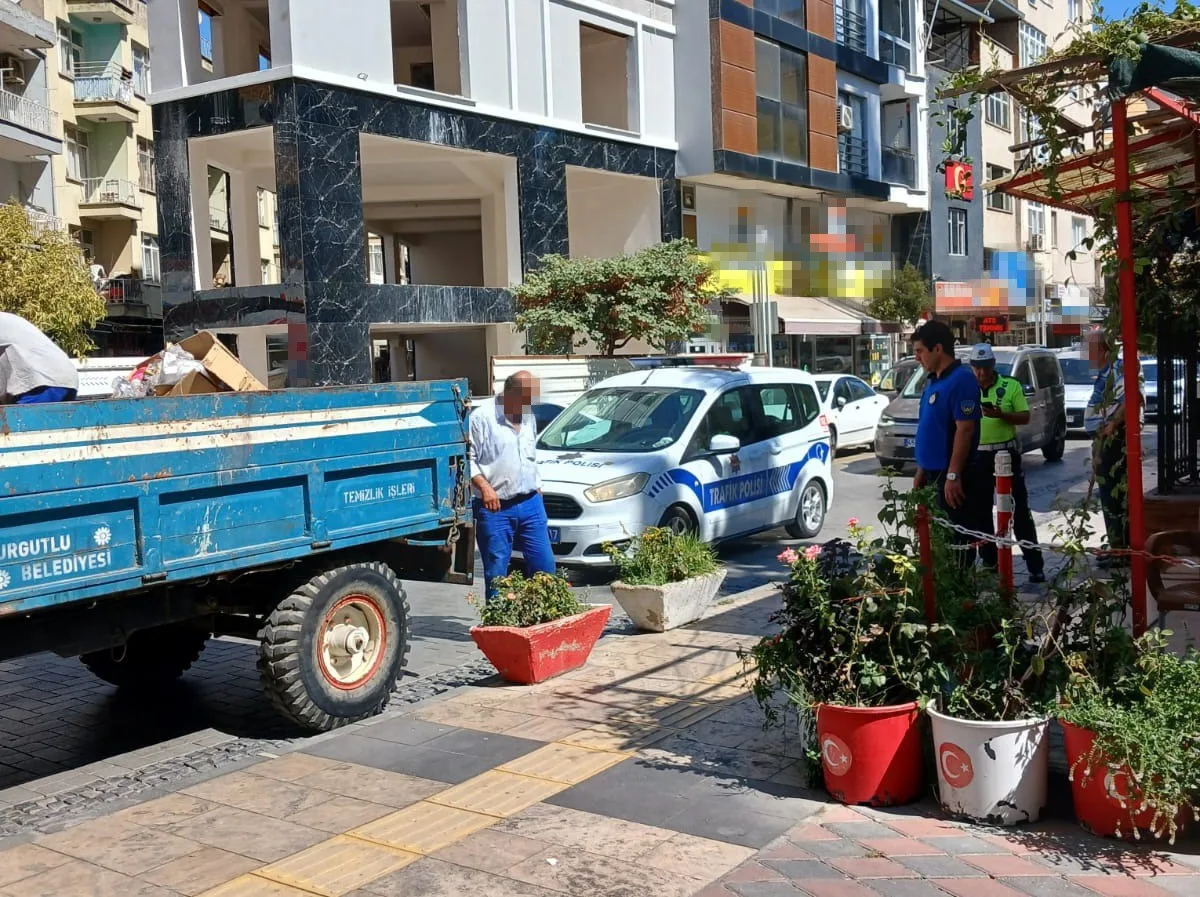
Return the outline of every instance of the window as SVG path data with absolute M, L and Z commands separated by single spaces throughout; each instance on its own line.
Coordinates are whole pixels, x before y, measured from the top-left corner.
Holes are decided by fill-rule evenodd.
M 1041 203 L 1026 202 L 1027 224 L 1031 248 L 1038 250 L 1044 245 L 1045 229 L 1045 208 Z
M 1085 218 L 1079 217 L 1072 217 L 1071 222 L 1071 250 L 1077 250 L 1082 249 L 1086 250 L 1084 243 L 1087 238 L 1087 222 Z
M 1021 21 L 1019 25 L 1019 65 L 1022 67 L 1038 63 L 1047 52 L 1047 39 L 1045 34 L 1025 21 Z
M 1012 376 L 1022 385 L 1023 389 L 1032 389 L 1033 385 L 1031 366 L 1030 365 L 1028 359 L 1023 359 L 1018 365 Z
M 849 378 L 840 378 L 834 389 L 834 394 L 833 403 L 836 407 L 842 404 L 848 404 L 853 401 Z
M 150 235 L 142 235 L 142 279 L 148 282 L 158 283 L 161 278 L 160 252 L 157 237 Z
M 955 156 L 965 155 L 967 150 L 967 124 L 963 119 L 955 114 L 956 106 L 947 105 L 944 118 L 945 146 L 948 155 Z
M 665 448 L 675 443 L 689 425 L 705 395 L 701 390 L 630 386 L 591 389 L 585 396 L 555 419 L 541 434 L 539 446 L 543 448 L 603 452 L 631 452 L 638 453 Z M 748 426 L 742 414 L 742 423 Z
M 257 189 L 257 213 L 259 226 L 265 228 L 270 226 L 270 220 L 267 213 L 267 202 L 266 197 L 267 191 L 261 187 Z
M 1057 386 L 1061 379 L 1061 372 L 1058 362 L 1052 355 L 1038 354 L 1032 358 L 1038 386 L 1042 388 Z
M 155 173 L 155 151 L 153 142 L 141 138 L 137 139 L 139 188 L 148 192 L 155 192 L 156 188 Z
M 211 65 L 213 61 L 213 17 L 215 12 L 212 8 L 201 2 L 198 6 L 199 42 L 201 59 Z
M 1053 210 L 1050 213 L 1049 238 L 1050 245 L 1053 249 L 1057 247 L 1058 216 L 1057 211 Z
M 632 110 L 629 100 L 631 92 L 636 94 L 636 89 L 631 90 L 630 75 L 632 44 L 631 37 L 584 23 L 579 24 L 579 37 L 582 122 L 589 124 L 625 131 L 635 128 L 636 109 Z
M 421 89 L 432 91 L 436 90 L 435 68 L 433 62 L 419 62 L 410 65 L 410 80 L 411 86 Z
M 135 95 L 145 98 L 151 91 L 151 80 L 149 51 L 135 44 L 132 47 L 133 71 L 133 84 Z
M 800 426 L 806 426 L 816 419 L 820 414 L 820 405 L 814 390 L 812 386 L 807 384 L 799 384 L 793 386 L 799 400 L 801 417 Z
M 368 243 L 368 263 L 369 271 L 368 282 L 375 284 L 381 284 L 385 282 L 384 261 L 384 251 L 382 239 L 374 235 L 370 235 Z
M 59 22 L 58 28 L 59 72 L 65 75 L 73 76 L 76 68 L 82 60 L 83 54 L 83 38 L 81 32 L 72 29 L 65 23 Z
M 761 439 L 771 439 L 798 429 L 800 425 L 800 410 L 796 396 L 790 387 L 781 384 L 757 387 L 763 413 L 764 432 L 759 434 Z
M 995 249 L 985 247 L 983 251 L 983 271 L 988 273 L 992 272 L 995 259 Z
M 949 209 L 948 224 L 948 254 L 954 256 L 966 256 L 968 251 L 967 232 L 967 213 L 965 209 L 952 207 Z
M 272 276 L 270 259 L 260 259 L 260 265 L 261 283 L 266 284 L 272 283 L 274 279 Z
M 988 190 L 986 198 L 987 208 L 997 211 L 1011 213 L 1013 209 L 1013 197 L 998 190 Z M 987 181 L 989 182 L 1007 177 L 1011 174 L 1011 169 L 987 163 L 986 168 Z
M 1078 21 L 1083 18 L 1083 0 L 1067 0 L 1067 19 L 1068 23 L 1072 23 Z
M 876 394 L 868 385 L 858 378 L 849 378 L 848 381 L 851 399 L 854 402 L 872 398 Z
M 67 178 L 74 181 L 83 181 L 88 179 L 89 175 L 88 152 L 88 137 L 87 132 L 81 131 L 70 125 L 65 125 L 64 130 L 64 137 Z
M 271 68 L 271 58 L 269 50 L 260 47 L 258 51 L 258 70 L 261 71 L 267 70 Z
M 758 136 L 758 155 L 766 157 L 807 165 L 808 137 L 806 55 L 787 50 L 770 41 L 755 39 Z
M 1007 132 L 1011 132 L 1011 102 L 1008 94 L 1001 92 L 996 92 L 988 95 L 985 102 L 985 118 L 986 122 Z
M 750 412 L 750 386 L 727 391 L 718 398 L 708 412 L 700 426 L 692 443 L 691 451 L 706 451 L 714 435 L 727 435 L 737 437 L 742 445 L 748 445 L 755 441 Z
M 911 66 L 913 37 L 912 18 L 909 0 L 882 0 L 879 4 L 879 59 L 883 62 L 903 68 L 907 70 Z
M 806 4 L 805 0 L 754 0 L 753 7 L 762 12 L 777 17 L 803 28 L 806 24 L 805 11 Z

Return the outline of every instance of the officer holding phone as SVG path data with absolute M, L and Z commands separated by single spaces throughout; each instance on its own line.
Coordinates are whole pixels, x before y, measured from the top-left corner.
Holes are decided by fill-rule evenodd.
M 1016 379 L 998 374 L 993 349 L 989 344 L 981 343 L 974 346 L 968 359 L 980 387 L 981 403 L 980 442 L 976 458 L 978 482 L 989 506 L 993 504 L 995 487 L 994 469 L 996 453 L 1008 452 L 1012 460 L 1012 494 L 1014 501 L 1013 527 L 1016 537 L 1022 541 L 1037 542 L 1037 534 L 1029 505 L 1028 494 L 1021 463 L 1022 455 L 1016 428 L 1030 421 L 1029 407 L 1021 384 Z M 1045 583 L 1044 561 L 1040 550 L 1022 548 L 1031 583 Z M 996 547 L 990 543 L 981 546 L 980 555 L 985 565 L 995 568 L 996 564 Z M 990 512 L 980 518 L 986 521 L 985 532 L 994 532 L 993 516 Z

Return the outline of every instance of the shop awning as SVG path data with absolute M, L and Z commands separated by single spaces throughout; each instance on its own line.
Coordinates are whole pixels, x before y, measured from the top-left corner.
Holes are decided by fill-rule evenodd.
M 825 297 L 796 297 L 775 295 L 770 298 L 776 305 L 782 333 L 811 336 L 851 336 L 900 332 L 900 325 L 887 322 L 881 322 L 849 304 Z M 728 301 L 746 305 L 752 304 L 751 297 L 740 295 L 730 296 Z

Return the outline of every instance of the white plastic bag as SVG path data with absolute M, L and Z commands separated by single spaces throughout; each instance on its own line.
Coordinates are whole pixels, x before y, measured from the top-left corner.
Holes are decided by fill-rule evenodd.
M 171 344 L 161 355 L 160 362 L 154 370 L 148 370 L 146 379 L 151 389 L 163 386 L 174 386 L 188 374 L 196 372 L 203 373 L 205 369 L 202 363 L 198 361 L 188 352 L 176 344 Z

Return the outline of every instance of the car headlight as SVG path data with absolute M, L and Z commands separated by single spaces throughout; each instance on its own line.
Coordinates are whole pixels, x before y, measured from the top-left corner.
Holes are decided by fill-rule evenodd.
M 878 420 L 878 426 L 892 426 L 895 422 L 894 418 L 887 414 L 882 414 Z
M 649 479 L 649 474 L 642 472 L 606 481 L 584 490 L 584 496 L 593 503 L 605 502 L 630 496 L 642 491 Z

